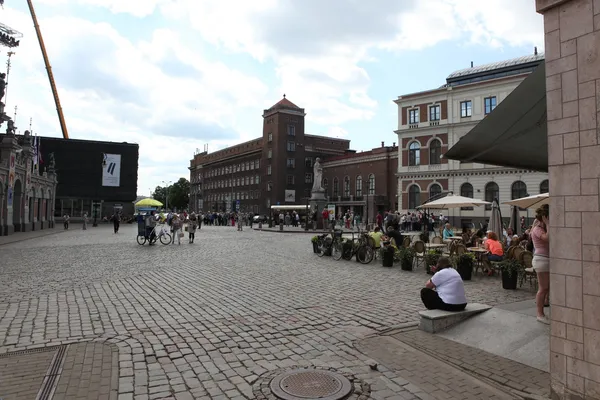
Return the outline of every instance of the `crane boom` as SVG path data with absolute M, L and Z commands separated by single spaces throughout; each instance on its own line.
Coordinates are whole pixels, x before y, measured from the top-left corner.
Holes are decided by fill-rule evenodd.
M 61 127 L 62 133 L 64 139 L 69 139 L 69 137 L 66 124 L 57 90 L 56 85 L 49 60 L 46 50 L 41 32 L 34 9 L 33 5 L 31 0 L 27 0 L 30 12 L 40 47 L 50 83 Z

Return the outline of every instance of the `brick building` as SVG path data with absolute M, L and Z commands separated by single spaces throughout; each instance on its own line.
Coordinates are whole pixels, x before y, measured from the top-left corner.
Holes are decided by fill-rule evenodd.
M 449 160 L 441 156 L 463 136 L 471 130 L 505 98 L 544 60 L 544 56 L 536 52 L 532 55 L 456 71 L 449 75 L 444 86 L 435 89 L 401 96 L 394 102 L 398 105 L 398 141 L 399 147 L 398 186 L 399 210 L 413 210 L 430 198 L 445 192 L 452 192 L 458 195 L 491 201 L 496 197 L 500 202 L 548 191 L 548 174 L 525 170 Z M 445 211 L 453 225 L 458 226 L 487 221 L 491 212 L 491 207 L 474 207 Z M 509 207 L 501 205 L 503 216 L 509 217 Z
M 286 99 L 284 94 L 284 98 L 263 113 L 263 131 L 261 137 L 214 152 L 198 152 L 190 162 L 190 210 L 195 211 L 230 211 L 232 207 L 236 210 L 265 214 L 269 212 L 271 205 L 282 204 L 304 204 L 306 197 L 310 197 L 313 180 L 313 162 L 317 157 L 324 158 L 346 154 L 349 148 L 349 140 L 305 134 L 305 111 Z
M 373 221 L 377 212 L 392 209 L 397 209 L 397 179 L 396 174 L 398 162 L 398 149 L 395 143 L 391 146 L 387 146 L 382 142 L 381 147 L 358 153 L 350 152 L 345 155 L 327 158 L 323 164 L 323 185 L 329 200 L 329 204 L 336 204 L 336 215 L 349 209 L 361 216 L 363 221 Z

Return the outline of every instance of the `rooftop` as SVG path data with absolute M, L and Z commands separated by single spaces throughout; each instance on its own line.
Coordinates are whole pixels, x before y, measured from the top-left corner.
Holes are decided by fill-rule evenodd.
M 515 74 L 521 73 L 522 70 L 531 67 L 535 67 L 545 60 L 544 53 L 536 53 L 534 54 L 482 65 L 458 70 L 451 73 L 446 79 L 448 85 L 467 83 L 471 83 L 473 80 L 468 78 L 481 78 L 488 77 L 491 79 L 496 78 L 498 73 L 504 73 L 505 76 L 512 75 L 511 72 Z M 485 79 L 477 79 L 481 80 Z

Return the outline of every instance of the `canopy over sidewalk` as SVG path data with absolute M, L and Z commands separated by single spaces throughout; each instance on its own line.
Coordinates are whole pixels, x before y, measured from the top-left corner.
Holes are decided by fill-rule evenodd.
M 545 63 L 542 63 L 488 115 L 454 145 L 444 156 L 448 158 L 465 162 L 472 162 L 532 170 L 544 172 L 548 171 L 546 102 Z

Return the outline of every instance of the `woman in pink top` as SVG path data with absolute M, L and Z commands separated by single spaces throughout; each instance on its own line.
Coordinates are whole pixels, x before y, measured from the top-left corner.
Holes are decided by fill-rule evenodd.
M 537 320 L 542 323 L 549 324 L 549 320 L 544 313 L 544 307 L 549 291 L 549 236 L 548 232 L 549 222 L 549 209 L 548 205 L 544 205 L 536 210 L 536 218 L 530 235 L 535 251 L 532 265 L 537 275 L 538 281 L 538 291 L 536 296 Z

